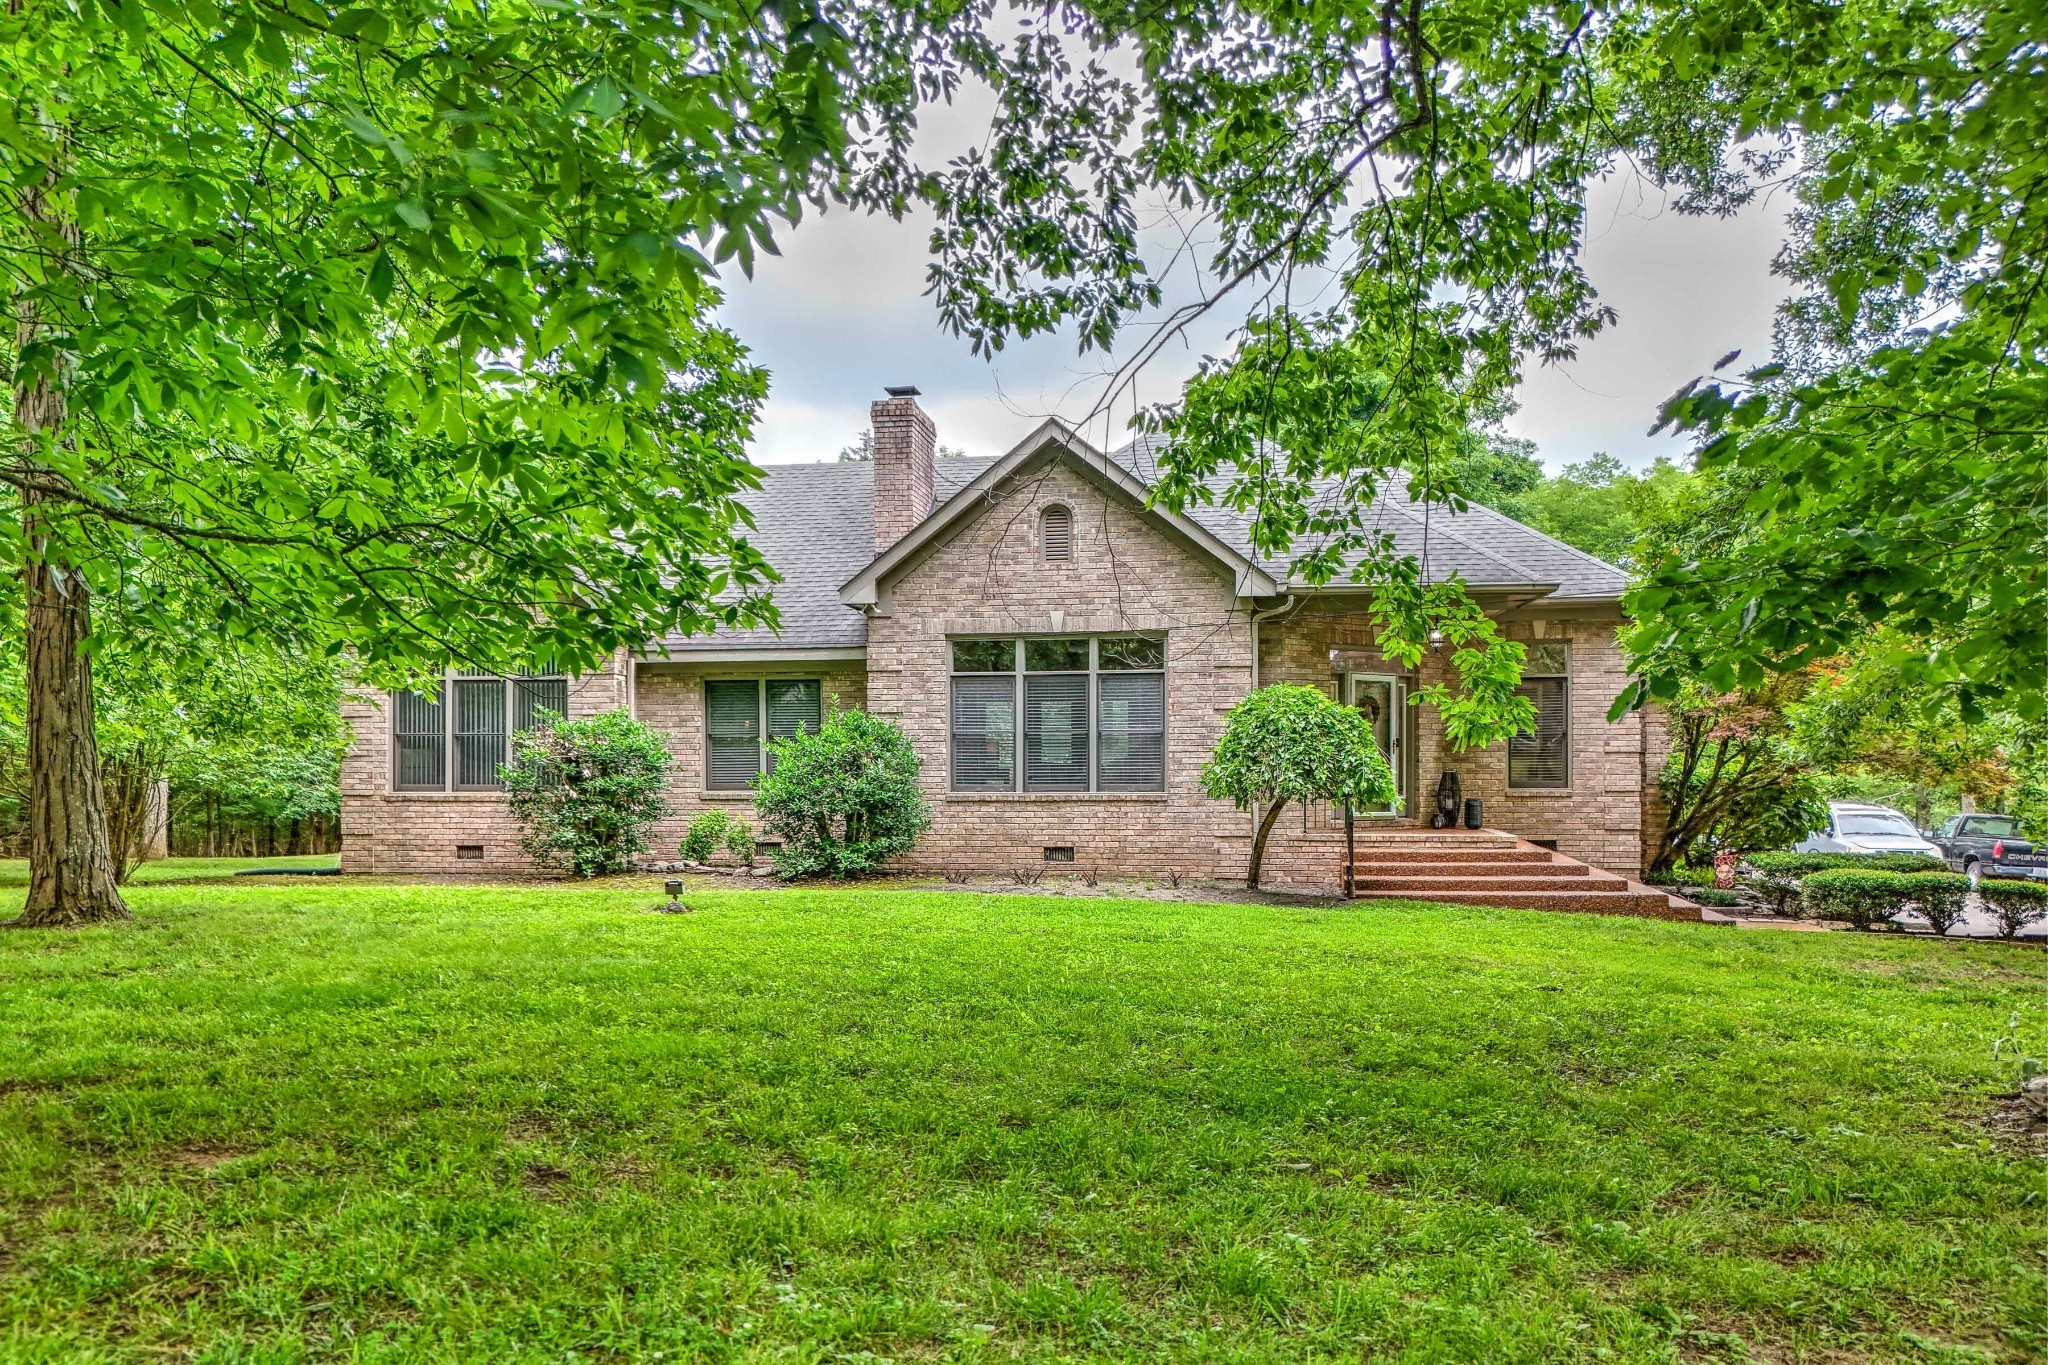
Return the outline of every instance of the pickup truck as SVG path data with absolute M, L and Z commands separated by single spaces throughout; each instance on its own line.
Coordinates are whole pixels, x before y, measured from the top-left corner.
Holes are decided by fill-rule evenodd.
M 1978 872 L 1987 877 L 2048 879 L 2048 852 L 2022 837 L 2018 820 L 2014 816 L 1985 813 L 1968 813 L 1952 817 L 1935 830 L 1932 837 L 1951 867 L 1964 873 Z

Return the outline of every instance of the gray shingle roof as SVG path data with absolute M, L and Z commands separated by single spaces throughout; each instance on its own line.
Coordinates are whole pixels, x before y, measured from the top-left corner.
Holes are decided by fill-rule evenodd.
M 670 654 L 753 648 L 862 648 L 866 642 L 866 618 L 840 601 L 837 590 L 872 560 L 873 462 L 764 465 L 763 487 L 743 497 L 757 524 L 749 539 L 783 577 L 771 594 L 781 615 L 780 633 L 765 629 L 721 630 L 709 636 L 671 637 L 662 642 Z M 986 457 L 955 457 L 935 461 L 936 500 L 942 503 L 994 462 Z
M 757 629 L 666 639 L 662 644 L 673 657 L 717 650 L 795 648 L 862 648 L 866 641 L 866 617 L 840 602 L 839 588 L 872 561 L 873 463 L 864 461 L 766 466 L 762 488 L 743 498 L 758 523 L 750 538 L 783 577 L 772 593 L 781 615 L 781 632 Z M 1624 572 L 1490 509 L 1476 506 L 1460 515 L 1438 506 L 1429 510 L 1428 565 L 1433 582 L 1455 574 L 1474 586 L 1557 584 L 1551 599 L 1615 599 L 1627 586 Z M 1405 479 L 1392 480 L 1378 492 L 1366 523 L 1388 532 L 1400 553 L 1419 557 L 1423 547 L 1423 509 L 1408 499 Z M 1188 507 L 1187 516 L 1281 581 L 1287 581 L 1288 558 L 1266 559 L 1251 555 L 1246 517 L 1216 505 Z M 943 503 L 995 462 L 987 457 L 953 457 L 936 461 L 936 505 Z M 1110 458 L 1150 483 L 1156 472 L 1156 446 L 1142 438 L 1111 453 Z

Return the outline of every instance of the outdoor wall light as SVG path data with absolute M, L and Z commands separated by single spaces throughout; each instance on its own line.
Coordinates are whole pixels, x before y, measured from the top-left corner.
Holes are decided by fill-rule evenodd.
M 1445 636 L 1440 628 L 1432 627 L 1427 636 L 1428 648 L 1433 651 L 1440 650 L 1445 642 Z

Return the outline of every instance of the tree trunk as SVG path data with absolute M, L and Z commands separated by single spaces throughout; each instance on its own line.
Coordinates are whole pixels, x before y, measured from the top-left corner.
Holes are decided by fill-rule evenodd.
M 26 554 L 23 566 L 27 669 L 26 682 L 30 889 L 18 926 L 57 927 L 131 918 L 118 889 L 110 847 L 98 761 L 89 657 L 84 648 L 90 629 L 89 591 L 83 578 L 69 570 L 43 508 L 49 493 L 32 485 L 19 489 Z M 33 472 L 45 442 L 62 443 L 66 416 L 62 357 L 12 386 L 15 419 L 27 442 L 26 463 Z M 23 218 L 50 230 L 74 258 L 81 239 L 54 166 L 46 177 L 17 191 Z M 44 345 L 62 327 L 62 320 L 45 316 L 46 301 L 26 291 L 17 300 L 14 356 L 19 358 Z M 52 273 L 69 271 L 73 263 L 60 254 Z
M 89 659 L 83 647 L 90 630 L 89 594 L 82 578 L 38 557 L 48 545 L 30 518 L 31 557 L 26 567 L 28 763 L 30 784 L 30 886 L 24 912 L 14 923 L 23 927 L 65 927 L 132 918 L 118 890 L 99 769 Z
M 1286 803 L 1283 799 L 1271 804 L 1257 826 L 1251 853 L 1247 884 L 1250 890 L 1259 890 L 1263 857 L 1269 835 Z

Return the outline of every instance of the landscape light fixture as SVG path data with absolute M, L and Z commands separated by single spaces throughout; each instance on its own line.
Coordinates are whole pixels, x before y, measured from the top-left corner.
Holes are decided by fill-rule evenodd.
M 663 913 L 688 913 L 688 908 L 679 900 L 684 888 L 684 881 L 678 878 L 664 881 L 664 887 L 669 899 L 662 909 Z

